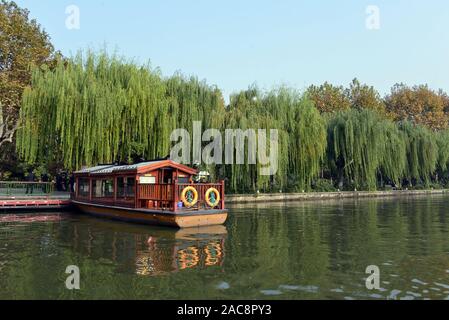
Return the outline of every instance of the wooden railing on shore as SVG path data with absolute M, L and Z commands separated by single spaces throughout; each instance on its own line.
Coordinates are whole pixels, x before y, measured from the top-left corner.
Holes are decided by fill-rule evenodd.
M 0 196 L 35 196 L 44 195 L 48 196 L 54 192 L 54 183 L 50 182 L 30 182 L 0 181 Z
M 158 209 L 176 211 L 205 210 L 210 209 L 224 209 L 224 183 L 208 183 L 204 184 L 200 183 L 182 184 L 175 183 L 173 184 L 142 184 L 138 185 L 138 208 Z M 195 188 L 198 193 L 198 202 L 193 207 L 187 208 L 184 206 L 179 206 L 182 192 L 185 188 L 190 186 Z M 214 188 L 218 190 L 221 199 L 219 204 L 215 208 L 211 208 L 206 201 L 206 191 L 211 188 Z

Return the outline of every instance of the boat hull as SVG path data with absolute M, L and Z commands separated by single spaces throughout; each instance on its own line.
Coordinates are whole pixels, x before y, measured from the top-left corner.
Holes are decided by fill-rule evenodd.
M 213 225 L 220 225 L 225 223 L 228 214 L 226 210 L 205 210 L 185 212 L 160 211 L 156 210 L 140 209 L 119 207 L 81 202 L 77 201 L 72 201 L 72 204 L 84 213 L 98 217 L 143 224 L 169 226 L 169 227 L 182 228 L 197 227 Z

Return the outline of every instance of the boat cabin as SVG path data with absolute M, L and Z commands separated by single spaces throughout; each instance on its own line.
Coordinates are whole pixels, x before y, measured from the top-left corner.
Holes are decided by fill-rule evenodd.
M 100 165 L 75 172 L 75 191 L 72 196 L 73 200 L 109 206 L 169 211 L 173 212 L 199 210 L 224 209 L 224 182 L 214 183 L 195 183 L 194 178 L 198 174 L 197 170 L 170 160 L 160 160 L 128 165 Z

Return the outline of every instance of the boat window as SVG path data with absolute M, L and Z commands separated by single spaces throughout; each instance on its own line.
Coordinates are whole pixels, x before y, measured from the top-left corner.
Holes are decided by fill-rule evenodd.
M 163 171 L 162 182 L 165 184 L 170 184 L 172 183 L 173 171 L 172 169 L 166 168 Z
M 135 191 L 135 178 L 133 177 L 118 177 L 117 180 L 117 197 L 121 198 L 130 197 L 134 197 Z
M 102 197 L 113 197 L 114 195 L 114 184 L 112 179 L 108 179 L 106 180 L 102 180 Z
M 188 184 L 189 182 L 189 178 L 187 177 L 179 177 L 178 179 L 178 183 L 183 184 Z
M 97 198 L 101 197 L 101 180 L 93 180 L 92 183 L 92 195 Z
M 113 197 L 114 195 L 114 184 L 113 179 L 107 179 L 103 180 L 93 180 L 92 184 L 93 192 L 93 197 L 100 198 Z
M 126 187 L 126 195 L 129 197 L 134 197 L 135 195 L 135 177 L 129 177 L 127 178 Z
M 117 197 L 124 198 L 125 196 L 125 182 L 123 177 L 118 177 L 117 180 Z
M 89 179 L 85 178 L 80 178 L 78 181 L 78 195 L 82 197 L 88 197 L 89 195 Z

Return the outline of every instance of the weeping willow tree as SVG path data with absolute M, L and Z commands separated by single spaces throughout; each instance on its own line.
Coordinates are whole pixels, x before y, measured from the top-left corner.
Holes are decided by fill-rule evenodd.
M 410 182 L 415 181 L 419 182 L 422 181 L 427 185 L 429 182 L 436 169 L 439 155 L 437 140 L 435 133 L 420 125 L 416 125 L 409 122 L 404 122 L 400 123 L 400 129 L 405 132 L 407 141 L 406 146 L 407 162 L 405 176 Z
M 444 130 L 436 133 L 436 140 L 438 148 L 438 152 L 437 169 L 441 177 L 449 178 L 448 174 L 449 174 L 448 170 L 449 166 L 449 130 Z
M 194 78 L 186 79 L 179 75 L 164 80 L 159 71 L 147 66 L 139 66 L 116 56 L 110 56 L 105 53 L 97 54 L 89 52 L 85 55 L 79 53 L 74 59 L 59 62 L 53 72 L 46 69 L 34 69 L 32 77 L 32 87 L 25 91 L 21 113 L 23 129 L 18 132 L 17 147 L 20 154 L 25 160 L 32 163 L 51 157 L 58 157 L 67 169 L 75 169 L 85 165 L 118 161 L 130 161 L 135 157 L 150 159 L 167 156 L 171 148 L 170 133 L 176 128 L 189 128 L 193 120 L 203 120 L 206 126 L 219 125 L 221 119 L 210 115 L 224 113 L 223 99 L 218 89 L 210 87 Z
M 194 121 L 202 121 L 202 128 L 221 128 L 223 124 L 225 111 L 224 102 L 221 91 L 215 86 L 210 86 L 202 80 L 201 82 L 195 77 L 186 78 L 182 74 L 178 73 L 169 78 L 165 81 L 166 87 L 166 95 L 169 102 L 170 110 L 173 114 L 176 120 L 178 127 L 185 128 L 190 132 L 193 130 L 192 125 Z
M 311 102 L 297 92 L 284 87 L 262 94 L 257 88 L 253 87 L 248 90 L 239 93 L 232 96 L 230 105 L 227 111 L 224 124 L 225 128 L 238 128 L 242 130 L 252 129 L 261 129 L 265 130 L 274 129 L 278 130 L 278 138 L 279 144 L 277 156 L 277 172 L 272 176 L 261 175 L 261 164 L 253 165 L 247 162 L 243 165 L 234 164 L 225 166 L 225 175 L 228 179 L 231 191 L 251 191 L 260 190 L 265 191 L 283 189 L 292 182 L 299 190 L 309 189 L 313 179 L 320 172 L 320 164 L 326 151 L 326 138 L 324 121 Z M 248 154 L 245 150 L 245 160 Z
M 382 138 L 384 146 L 380 148 L 383 153 L 379 172 L 381 181 L 384 177 L 388 179 L 396 186 L 400 186 L 404 177 L 407 163 L 407 137 L 405 133 L 401 131 L 396 123 L 388 120 L 384 120 L 380 122 L 381 130 L 384 136 Z
M 177 73 L 165 81 L 166 89 L 166 97 L 168 101 L 169 112 L 173 114 L 177 128 L 181 128 L 185 129 L 189 132 L 191 141 L 194 141 L 193 131 L 193 126 L 195 122 L 200 122 L 202 130 L 212 129 L 216 129 L 220 130 L 223 126 L 226 109 L 221 91 L 215 86 L 210 86 L 194 77 L 187 78 L 181 74 Z M 219 179 L 219 173 L 215 165 L 204 165 L 203 163 L 202 168 L 210 172 L 212 179 Z M 190 159 L 194 160 L 193 148 L 191 148 Z M 202 142 L 200 146 L 204 147 L 208 143 Z
M 442 171 L 446 171 L 449 158 L 448 132 L 435 133 L 422 126 L 412 124 L 408 122 L 396 123 L 381 117 L 373 111 L 363 110 L 350 110 L 328 116 L 328 152 L 327 156 L 334 175 L 341 179 L 346 178 L 346 184 L 361 189 L 375 190 L 378 184 L 382 185 L 387 180 L 400 187 L 404 179 L 408 181 L 410 185 L 423 182 L 427 185 L 433 177 L 438 166 Z
M 313 180 L 319 174 L 326 150 L 327 142 L 325 122 L 312 102 L 305 96 L 301 97 L 297 94 L 290 94 L 283 89 L 278 93 L 279 103 L 279 108 L 277 116 L 281 119 L 288 133 L 288 157 L 289 161 L 288 172 L 297 179 L 297 187 L 301 190 L 309 190 Z
M 253 88 L 236 94 L 231 97 L 230 105 L 227 110 L 224 123 L 225 135 L 226 137 L 226 129 L 231 130 L 240 130 L 244 133 L 248 133 L 245 143 L 245 147 L 242 155 L 244 163 L 240 164 L 236 162 L 240 151 L 234 148 L 232 157 L 234 160 L 233 164 L 228 164 L 224 166 L 224 175 L 229 182 L 228 190 L 232 192 L 253 192 L 257 190 L 267 190 L 270 186 L 270 177 L 260 175 L 261 166 L 259 162 L 255 159 L 257 163 L 249 163 L 248 157 L 249 147 L 249 138 L 258 146 L 257 129 L 278 129 L 275 119 L 266 110 L 259 112 L 263 109 L 262 102 L 262 95 L 257 89 Z M 285 177 L 285 153 L 278 154 L 278 168 L 276 176 L 279 184 L 282 185 Z M 285 149 L 283 144 L 277 149 L 282 152 Z M 254 130 L 252 135 L 246 130 Z M 280 144 L 285 140 L 279 137 Z M 285 132 L 280 132 L 279 135 L 284 136 Z M 238 142 L 234 140 L 236 146 Z
M 353 184 L 355 188 L 362 189 L 375 190 L 377 185 L 377 174 L 382 164 L 389 175 L 393 175 L 390 171 L 394 170 L 392 163 L 393 159 L 384 156 L 389 140 L 393 140 L 397 138 L 394 134 L 386 135 L 384 130 L 388 127 L 377 113 L 367 110 L 363 110 L 350 109 L 352 110 L 337 113 L 331 116 L 328 122 L 328 159 L 330 166 L 337 174 L 341 182 L 343 178 L 347 178 L 348 184 Z

